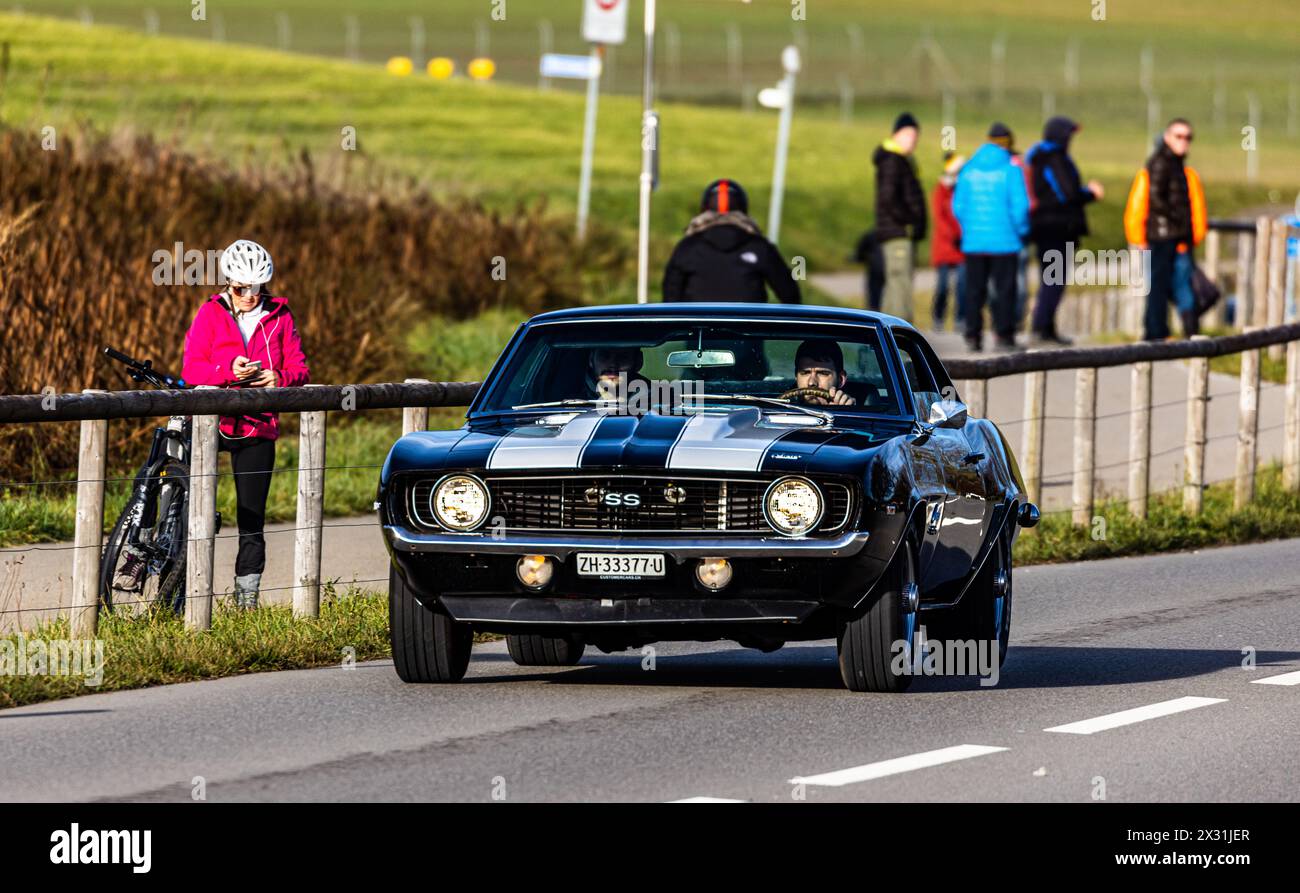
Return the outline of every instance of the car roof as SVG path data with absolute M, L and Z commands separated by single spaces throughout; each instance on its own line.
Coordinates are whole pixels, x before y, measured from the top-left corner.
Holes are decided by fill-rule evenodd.
M 779 304 L 744 302 L 656 302 L 643 304 L 615 304 L 577 307 L 546 312 L 531 318 L 527 324 L 585 320 L 634 319 L 647 317 L 692 319 L 731 318 L 738 316 L 766 321 L 789 319 L 825 321 L 829 323 L 872 324 L 878 323 L 892 327 L 914 328 L 909 322 L 891 315 L 854 308 L 824 305 L 802 304 Z

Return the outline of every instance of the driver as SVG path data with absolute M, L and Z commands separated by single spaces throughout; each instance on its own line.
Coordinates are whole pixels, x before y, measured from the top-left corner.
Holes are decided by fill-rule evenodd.
M 802 343 L 797 350 L 795 358 L 795 380 L 797 388 L 818 388 L 828 392 L 829 399 L 819 396 L 808 396 L 803 399 L 805 403 L 819 405 L 838 405 L 849 406 L 856 405 L 857 401 L 842 390 L 847 381 L 847 376 L 843 369 L 843 355 L 839 344 L 831 339 L 810 339 Z
M 644 361 L 640 347 L 599 347 L 591 350 L 586 379 L 590 395 L 603 400 L 615 400 L 618 393 L 620 375 L 626 373 L 628 382 L 638 379 L 648 383 L 647 379 L 639 373 Z

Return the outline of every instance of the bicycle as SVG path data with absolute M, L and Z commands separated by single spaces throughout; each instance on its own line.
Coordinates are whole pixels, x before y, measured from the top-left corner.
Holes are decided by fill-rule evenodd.
M 132 493 L 110 533 L 102 556 L 99 588 L 101 604 L 108 610 L 132 609 L 131 614 L 157 609 L 179 614 L 184 610 L 189 497 L 189 466 L 191 447 L 191 417 L 173 414 L 164 427 L 156 428 L 148 456 L 135 476 Z M 135 381 L 163 389 L 186 389 L 185 381 L 154 369 L 151 360 L 138 361 L 108 346 L 103 353 L 126 366 L 128 375 Z M 221 517 L 217 512 L 215 530 L 220 531 Z

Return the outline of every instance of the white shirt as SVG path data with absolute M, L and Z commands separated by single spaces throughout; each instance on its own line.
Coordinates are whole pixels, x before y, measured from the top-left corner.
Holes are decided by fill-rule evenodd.
M 236 319 L 247 350 L 249 346 L 249 341 L 256 330 L 257 324 L 268 314 L 264 300 L 251 310 L 241 314 L 236 311 Z

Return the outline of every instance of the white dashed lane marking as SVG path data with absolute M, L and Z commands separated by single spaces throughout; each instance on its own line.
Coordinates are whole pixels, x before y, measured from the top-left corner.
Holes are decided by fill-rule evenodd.
M 1249 680 L 1254 684 L 1259 684 L 1289 686 L 1300 685 L 1300 671 L 1295 671 L 1259 679 Z
M 816 775 L 790 779 L 789 783 L 836 787 L 885 777 L 1003 751 L 1008 748 L 1000 747 L 965 744 L 924 752 Z
M 1224 702 L 1226 699 L 1195 697 L 1189 696 L 1170 700 L 1045 729 L 1046 732 L 1053 732 L 1086 735 Z
M 668 801 L 671 803 L 742 803 L 747 801 L 732 799 L 699 796 L 672 801 Z

